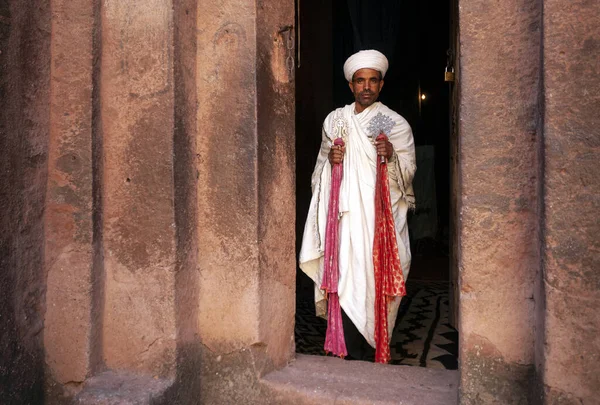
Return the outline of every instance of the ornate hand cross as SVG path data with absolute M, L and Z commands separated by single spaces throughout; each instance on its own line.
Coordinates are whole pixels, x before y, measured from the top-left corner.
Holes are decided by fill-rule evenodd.
M 369 137 L 374 141 L 380 134 L 384 134 L 388 139 L 394 126 L 394 120 L 388 116 L 381 113 L 379 113 L 370 120 L 367 129 Z M 380 160 L 381 162 L 385 162 L 385 157 L 381 155 Z

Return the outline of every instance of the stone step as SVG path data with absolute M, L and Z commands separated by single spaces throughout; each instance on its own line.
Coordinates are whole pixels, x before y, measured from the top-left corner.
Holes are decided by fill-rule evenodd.
M 149 405 L 162 396 L 166 389 L 172 385 L 173 381 L 168 379 L 154 378 L 150 376 L 145 376 L 122 372 L 106 371 L 87 380 L 82 391 L 78 393 L 74 399 L 73 403 L 80 405 Z
M 361 361 L 348 361 L 332 357 L 297 355 L 296 360 L 284 369 L 266 375 L 262 380 L 266 403 L 272 404 L 319 405 L 331 404 L 358 405 L 370 404 L 383 405 L 391 404 L 412 405 L 456 405 L 458 401 L 458 391 L 459 375 L 456 370 L 449 370 L 404 366 L 375 364 Z

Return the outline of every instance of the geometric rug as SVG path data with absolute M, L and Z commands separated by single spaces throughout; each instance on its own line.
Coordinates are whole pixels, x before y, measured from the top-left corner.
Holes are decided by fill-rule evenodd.
M 457 370 L 458 340 L 458 333 L 448 322 L 448 283 L 442 282 L 425 282 L 408 280 L 407 285 L 407 295 L 402 299 L 396 323 L 390 344 L 392 364 Z M 323 349 L 327 324 L 325 320 L 315 316 L 314 302 L 304 301 L 297 301 L 295 326 L 296 352 L 305 354 L 320 355 L 326 355 Z

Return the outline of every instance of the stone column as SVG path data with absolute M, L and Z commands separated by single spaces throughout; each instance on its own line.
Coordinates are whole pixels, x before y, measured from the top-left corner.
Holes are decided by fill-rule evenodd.
M 199 325 L 203 344 L 215 353 L 235 352 L 258 341 L 259 304 L 258 241 L 258 169 L 257 165 L 256 12 L 255 1 L 240 0 L 224 3 L 216 0 L 204 2 L 198 9 L 197 90 L 198 107 L 197 112 L 198 201 L 199 269 L 201 276 Z
M 296 210 L 295 153 L 295 92 L 294 79 L 295 65 L 290 65 L 290 59 L 295 59 L 295 49 L 289 49 L 290 40 L 294 44 L 295 30 L 289 29 L 294 23 L 294 1 L 273 2 L 268 0 L 259 0 L 257 4 L 257 89 L 257 107 L 258 225 L 258 264 L 260 304 L 259 333 L 260 342 L 266 345 L 267 356 L 273 367 L 281 367 L 292 358 L 294 351 L 294 333 L 296 262 L 295 251 L 296 228 L 295 223 Z
M 175 242 L 173 168 L 174 92 L 173 88 L 172 19 L 172 2 L 161 0 L 137 0 L 126 2 L 103 2 L 101 10 L 101 60 L 99 81 L 101 102 L 100 114 L 102 143 L 102 223 L 105 276 L 105 299 L 103 319 L 103 354 L 107 368 L 124 369 L 162 376 L 174 376 L 176 340 L 175 319 Z
M 600 174 L 598 163 L 600 159 L 600 95 L 598 91 L 600 70 L 600 4 L 592 1 L 576 1 L 544 0 L 544 100 L 545 106 L 544 129 L 544 209 L 545 240 L 543 246 L 544 277 L 543 281 L 546 303 L 544 340 L 539 342 L 542 350 L 543 384 L 546 404 L 562 404 L 597 403 L 600 384 L 600 339 L 598 332 L 600 325 L 600 251 L 598 214 L 600 210 Z
M 479 0 L 462 0 L 460 4 L 460 129 L 459 168 L 461 177 L 459 232 L 461 247 L 459 255 L 460 306 L 459 321 L 460 338 L 461 404 L 509 404 L 526 403 L 533 371 L 534 353 L 534 290 L 538 269 L 537 206 L 539 115 L 538 103 L 540 67 L 541 7 L 540 1 L 512 0 L 492 3 Z
M 180 228 L 178 243 L 181 272 L 177 283 L 179 331 L 185 331 L 180 340 L 181 360 L 189 364 L 195 355 L 198 361 L 180 370 L 179 381 L 182 388 L 199 377 L 192 373 L 200 368 L 201 400 L 213 403 L 216 399 L 228 403 L 260 403 L 257 379 L 266 372 L 287 362 L 293 354 L 295 256 L 294 243 L 294 98 L 293 75 L 286 66 L 287 50 L 285 41 L 286 27 L 294 24 L 293 2 L 257 2 L 246 0 L 223 2 L 210 0 L 198 4 L 194 1 L 176 1 L 177 38 L 176 51 L 176 79 L 179 86 L 194 87 L 194 94 L 177 93 L 177 134 L 176 152 L 178 156 L 176 179 L 178 204 L 189 213 L 187 220 L 196 220 L 193 231 Z M 198 300 L 196 304 L 183 301 L 194 297 Z M 180 217 L 178 226 L 184 224 L 186 218 Z M 197 256 L 189 250 L 197 245 Z
M 45 258 L 47 277 L 46 308 L 44 324 L 44 342 L 46 361 L 52 380 L 71 389 L 76 389 L 88 376 L 91 370 L 92 298 L 93 240 L 92 208 L 92 84 L 94 9 L 91 0 L 76 1 L 54 0 L 52 4 L 51 68 L 50 77 L 50 128 L 48 174 L 45 220 Z

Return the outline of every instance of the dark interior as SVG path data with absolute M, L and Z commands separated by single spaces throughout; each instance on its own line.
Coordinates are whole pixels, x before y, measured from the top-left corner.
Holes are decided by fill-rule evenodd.
M 450 119 L 451 85 L 444 81 L 444 70 L 452 62 L 451 1 L 413 0 L 381 0 L 377 2 L 355 0 L 301 1 L 299 5 L 298 24 L 299 61 L 296 72 L 296 136 L 297 226 L 297 254 L 300 249 L 303 231 L 311 196 L 310 180 L 321 141 L 321 129 L 324 118 L 334 109 L 354 101 L 343 74 L 343 63 L 352 53 L 364 49 L 378 49 L 387 56 L 390 64 L 379 100 L 406 118 L 412 127 L 416 147 L 433 146 L 434 156 L 426 165 L 417 163 L 418 167 L 415 183 L 417 209 L 409 218 L 413 260 L 408 281 L 419 280 L 445 282 L 449 281 L 450 225 Z M 313 300 L 313 283 L 299 268 L 297 278 L 298 301 L 307 302 Z M 413 232 L 416 216 L 427 214 L 428 230 L 426 237 L 414 239 L 413 234 L 422 236 L 423 232 Z M 429 204 L 419 204 L 419 181 L 429 181 Z M 432 175 L 424 179 L 419 176 L 428 170 Z

